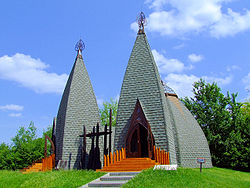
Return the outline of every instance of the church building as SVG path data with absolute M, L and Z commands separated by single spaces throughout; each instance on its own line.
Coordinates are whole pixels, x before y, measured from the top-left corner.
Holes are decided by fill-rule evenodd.
M 178 164 L 179 166 L 195 168 L 200 166 L 197 162 L 197 158 L 202 157 L 206 160 L 204 167 L 212 167 L 210 152 L 206 138 L 201 128 L 195 119 L 189 111 L 179 99 L 176 93 L 164 83 L 161 79 L 144 30 L 145 21 L 145 17 L 142 12 L 138 20 L 139 28 L 137 35 L 128 63 L 122 84 L 118 106 L 116 129 L 112 132 L 114 150 L 118 150 L 125 148 L 127 158 L 149 158 L 154 159 L 153 148 L 156 146 L 169 152 L 169 156 L 170 164 Z M 65 88 L 57 115 L 56 128 L 54 134 L 56 138 L 56 161 L 68 161 L 68 168 L 84 168 L 81 164 L 83 141 L 79 135 L 83 134 L 83 125 L 85 125 L 87 133 L 91 132 L 93 127 L 100 121 L 96 99 L 82 56 L 82 42 L 77 47 L 77 56 Z M 91 146 L 91 142 L 87 138 L 86 149 L 87 161 Z M 100 148 L 101 162 L 103 155 L 103 141 L 101 136 L 99 142 Z

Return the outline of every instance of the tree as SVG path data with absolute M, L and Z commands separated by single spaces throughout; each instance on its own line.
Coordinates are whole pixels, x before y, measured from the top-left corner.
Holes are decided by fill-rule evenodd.
M 49 126 L 46 131 L 43 131 L 43 137 L 41 138 L 37 138 L 36 133 L 36 127 L 35 127 L 33 122 L 31 122 L 29 126 L 26 128 L 23 126 L 19 128 L 16 135 L 12 140 L 12 145 L 8 145 L 4 143 L 3 142 L 0 146 L 0 169 L 11 169 L 15 170 L 18 169 L 22 169 L 32 164 L 32 163 L 41 159 L 44 157 L 45 134 L 51 137 L 52 131 L 52 126 Z M 48 153 L 49 151 L 49 147 L 50 145 L 48 143 Z
M 245 118 L 248 116 L 243 114 L 242 103 L 236 102 L 237 94 L 229 94 L 229 91 L 225 97 L 221 92 L 221 89 L 214 83 L 210 84 L 201 79 L 200 81 L 194 83 L 193 88 L 194 98 L 188 98 L 186 97 L 182 100 L 187 108 L 189 109 L 196 119 L 200 125 L 206 136 L 209 145 L 212 158 L 213 164 L 217 166 L 245 170 L 248 168 L 249 154 L 249 118 Z
M 44 142 L 42 138 L 36 138 L 36 127 L 35 127 L 33 122 L 31 122 L 27 129 L 25 127 L 21 127 L 18 131 L 16 136 L 12 139 L 13 145 L 12 150 L 14 157 L 15 170 L 16 169 L 21 169 L 30 165 L 34 162 L 42 158 L 44 153 Z
M 116 124 L 116 120 L 118 105 L 118 101 L 111 98 L 110 101 L 104 102 L 103 103 L 103 108 L 99 110 L 100 115 L 101 119 L 101 124 L 104 125 L 106 124 L 109 125 L 109 117 L 110 109 L 112 109 L 112 126 L 115 126 Z
M 3 142 L 0 146 L 0 169 L 15 169 L 13 168 L 14 166 L 13 159 L 13 155 L 11 151 L 11 147 L 4 143 Z

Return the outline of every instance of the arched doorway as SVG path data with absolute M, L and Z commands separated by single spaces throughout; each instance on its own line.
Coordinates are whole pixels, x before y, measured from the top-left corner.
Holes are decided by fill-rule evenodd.
M 139 124 L 137 124 L 135 128 L 133 130 L 130 135 L 127 139 L 127 152 L 128 157 L 149 157 L 149 148 L 148 139 L 148 131 L 143 125 Z
M 126 156 L 131 158 L 132 157 L 141 158 L 146 157 L 153 158 L 153 150 L 154 140 L 153 135 L 151 131 L 150 126 L 144 114 L 138 99 L 130 122 L 130 124 L 129 129 L 127 133 L 126 140 Z

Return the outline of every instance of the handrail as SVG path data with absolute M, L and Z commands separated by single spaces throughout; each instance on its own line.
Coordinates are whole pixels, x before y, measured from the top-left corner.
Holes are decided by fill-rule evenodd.
M 51 171 L 55 166 L 55 154 L 53 154 L 48 157 L 43 158 L 42 161 L 42 171 Z
M 161 150 L 160 148 L 156 148 L 154 145 L 154 151 L 155 161 L 163 165 L 168 165 L 170 164 L 169 153 L 169 152 L 164 151 L 166 150 Z
M 125 159 L 126 157 L 126 152 L 125 148 L 121 148 L 121 150 L 116 150 L 116 151 L 112 153 L 111 151 L 110 154 L 106 155 L 104 155 L 104 167 L 110 166 L 111 164 L 115 164 L 115 163 Z

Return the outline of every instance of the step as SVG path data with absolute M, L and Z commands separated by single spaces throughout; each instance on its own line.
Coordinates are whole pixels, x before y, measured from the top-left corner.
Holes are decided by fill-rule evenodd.
M 146 170 L 144 169 L 109 169 L 100 171 L 101 172 L 139 172 L 143 170 Z
M 148 158 L 127 158 L 121 161 L 154 161 Z
M 110 171 L 109 176 L 134 176 L 140 173 L 141 172 L 111 172 Z
M 28 169 L 42 169 L 42 167 L 41 167 L 33 166 L 35 167 L 31 167 Z
M 120 187 L 124 184 L 128 182 L 126 181 L 100 181 L 96 182 L 90 183 L 89 182 L 88 187 Z
M 39 169 L 28 169 L 24 172 L 38 172 L 42 170 Z
M 134 163 L 136 164 L 130 163 L 114 163 L 116 164 L 111 164 L 108 166 L 136 166 L 149 165 L 154 165 L 157 163 Z
M 118 161 L 120 162 L 111 163 L 114 164 L 154 164 L 157 162 L 151 161 Z
M 127 169 L 129 168 L 133 169 L 133 168 L 137 169 L 138 168 L 150 168 L 156 166 L 154 165 L 128 165 L 124 166 L 122 165 L 119 165 L 115 166 L 110 166 L 102 168 L 105 169 L 122 168 Z
M 100 180 L 103 181 L 125 181 L 129 180 L 133 178 L 133 176 L 109 176 L 105 177 L 101 177 Z

